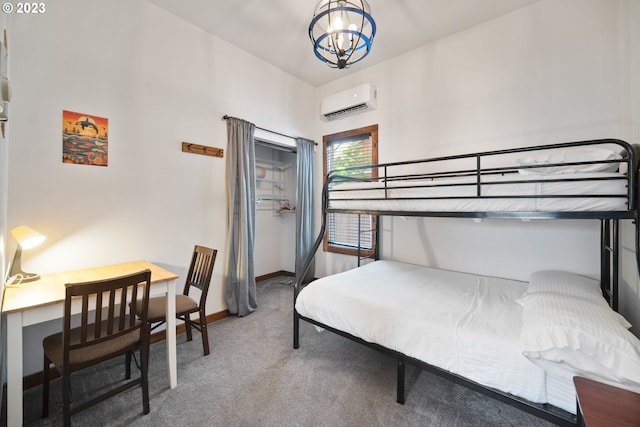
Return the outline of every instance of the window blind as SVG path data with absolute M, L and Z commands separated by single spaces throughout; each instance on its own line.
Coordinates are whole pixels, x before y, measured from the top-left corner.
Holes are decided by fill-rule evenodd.
M 373 219 L 371 215 L 346 214 L 330 213 L 328 219 L 328 241 L 329 245 L 351 248 L 357 248 L 359 240 L 361 249 L 369 250 L 373 249 Z M 372 140 L 371 135 L 358 135 L 358 137 L 341 139 L 327 145 L 326 158 L 328 171 L 356 166 L 368 165 L 373 163 L 372 150 Z M 350 171 L 345 171 L 344 175 L 361 178 L 367 178 L 372 176 L 372 170 L 369 168 Z

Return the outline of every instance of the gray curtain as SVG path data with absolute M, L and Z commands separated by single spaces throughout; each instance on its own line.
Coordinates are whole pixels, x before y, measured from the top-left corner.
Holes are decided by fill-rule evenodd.
M 227 226 L 227 251 L 225 270 L 225 300 L 230 313 L 240 316 L 246 316 L 257 309 L 256 296 L 256 287 L 254 269 L 256 192 L 255 187 L 255 153 L 254 140 L 255 124 L 236 118 L 227 118 L 227 133 L 228 137 L 226 171 L 227 169 L 227 199 L 228 203 Z
M 296 281 L 299 283 L 307 283 L 313 279 L 315 272 L 314 263 L 312 262 L 306 272 L 302 272 L 303 264 L 306 258 L 311 251 L 314 241 L 313 194 L 314 142 L 303 138 L 296 138 L 297 146 L 297 172 L 296 217 L 296 252 L 295 267 Z M 302 273 L 304 276 L 300 282 Z

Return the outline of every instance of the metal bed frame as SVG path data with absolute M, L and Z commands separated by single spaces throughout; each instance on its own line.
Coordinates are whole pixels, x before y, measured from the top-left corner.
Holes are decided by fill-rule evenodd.
M 637 181 L 639 158 L 639 148 L 617 139 L 600 139 L 493 151 L 404 162 L 388 163 L 342 169 L 328 173 L 322 192 L 322 219 L 320 231 L 303 265 L 294 289 L 293 332 L 293 348 L 299 348 L 299 321 L 303 320 L 391 356 L 397 361 L 397 402 L 402 404 L 405 400 L 405 367 L 407 363 L 429 371 L 516 407 L 559 425 L 576 425 L 576 417 L 547 404 L 537 404 L 510 394 L 485 386 L 385 347 L 375 344 L 298 314 L 295 308 L 295 301 L 304 284 L 301 282 L 313 260 L 327 230 L 327 216 L 331 213 L 345 213 L 390 216 L 448 217 L 457 218 L 509 218 L 532 219 L 590 219 L 601 220 L 601 286 L 603 294 L 613 310 L 618 311 L 618 281 L 620 220 L 632 220 L 635 227 L 636 262 L 640 273 L 640 236 Z M 413 188 L 424 185 L 425 180 L 455 177 L 476 177 L 472 185 L 477 188 L 473 199 L 494 198 L 516 198 L 585 197 L 585 195 L 526 195 L 486 196 L 482 193 L 488 182 L 483 182 L 483 177 L 499 174 L 513 174 L 522 168 L 535 168 L 541 166 L 519 166 L 481 167 L 488 159 L 504 156 L 520 155 L 547 149 L 612 145 L 619 147 L 623 160 L 571 162 L 543 165 L 547 167 L 612 163 L 626 163 L 627 168 L 626 181 L 626 209 L 607 211 L 529 211 L 525 212 L 505 211 L 409 211 L 366 209 L 338 209 L 330 207 L 330 196 L 335 183 L 347 181 L 365 181 L 383 183 L 385 199 L 393 198 L 387 190 L 387 182 L 400 181 L 404 188 Z M 390 172 L 406 166 L 415 167 L 430 166 L 451 161 L 473 161 L 476 167 L 423 173 L 397 174 Z M 375 246 L 374 258 L 379 259 L 378 222 L 376 218 L 374 232 Z M 552 182 L 576 181 L 561 175 Z M 622 197 L 603 194 L 594 194 L 593 197 Z M 507 184 L 523 182 L 515 179 L 501 182 Z M 525 182 L 551 182 L 548 180 L 528 180 Z M 366 172 L 367 177 L 362 177 L 362 172 Z M 432 197 L 439 200 L 447 197 Z M 358 254 L 358 267 L 361 258 Z M 453 198 L 471 198 L 466 196 Z

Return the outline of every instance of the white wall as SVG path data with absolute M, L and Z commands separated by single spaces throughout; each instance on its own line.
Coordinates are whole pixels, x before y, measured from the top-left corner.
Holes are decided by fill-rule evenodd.
M 639 19 L 631 20 L 626 13 L 633 0 L 542 0 L 527 7 L 414 50 L 384 63 L 370 67 L 319 88 L 320 97 L 363 83 L 372 83 L 378 88 L 378 109 L 360 115 L 319 125 L 317 140 L 323 135 L 372 124 L 379 123 L 379 160 L 385 162 L 520 146 L 605 137 L 616 137 L 640 142 L 638 131 L 638 63 L 636 54 L 631 74 L 628 44 L 637 45 Z M 531 272 L 544 268 L 559 268 L 599 277 L 599 223 L 595 221 L 552 221 L 486 220 L 479 225 L 467 219 L 406 219 L 385 217 L 383 223 L 381 256 L 450 269 L 526 280 Z M 354 258 L 319 252 L 317 274 L 324 275 L 353 267 Z M 629 112 L 630 99 L 625 90 L 631 83 L 634 89 L 634 113 Z
M 140 259 L 156 262 L 183 276 L 195 243 L 219 249 L 207 307 L 209 314 L 224 310 L 222 274 L 225 262 L 226 210 L 225 159 L 180 152 L 182 140 L 226 149 L 226 123 L 220 118 L 225 114 L 243 118 L 266 128 L 293 135 L 306 135 L 312 115 L 314 88 L 142 0 L 60 0 L 48 6 L 46 13 L 38 16 L 12 15 L 13 93 L 9 175 L 8 228 L 25 223 L 48 236 L 44 245 L 24 254 L 24 270 L 45 273 Z M 61 117 L 65 109 L 109 118 L 109 167 L 62 164 Z M 40 337 L 46 327 L 27 330 L 27 346 L 32 344 L 31 359 L 25 361 L 25 374 L 41 370 Z M 267 265 L 259 274 L 285 269 L 283 265 Z

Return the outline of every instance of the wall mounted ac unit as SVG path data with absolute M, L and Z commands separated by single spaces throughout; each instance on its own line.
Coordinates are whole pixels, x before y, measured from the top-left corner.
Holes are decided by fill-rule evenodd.
M 321 116 L 326 120 L 332 120 L 339 119 L 346 116 L 368 110 L 375 109 L 377 105 L 377 90 L 370 84 L 362 84 L 351 89 L 334 94 L 323 99 L 321 103 Z

